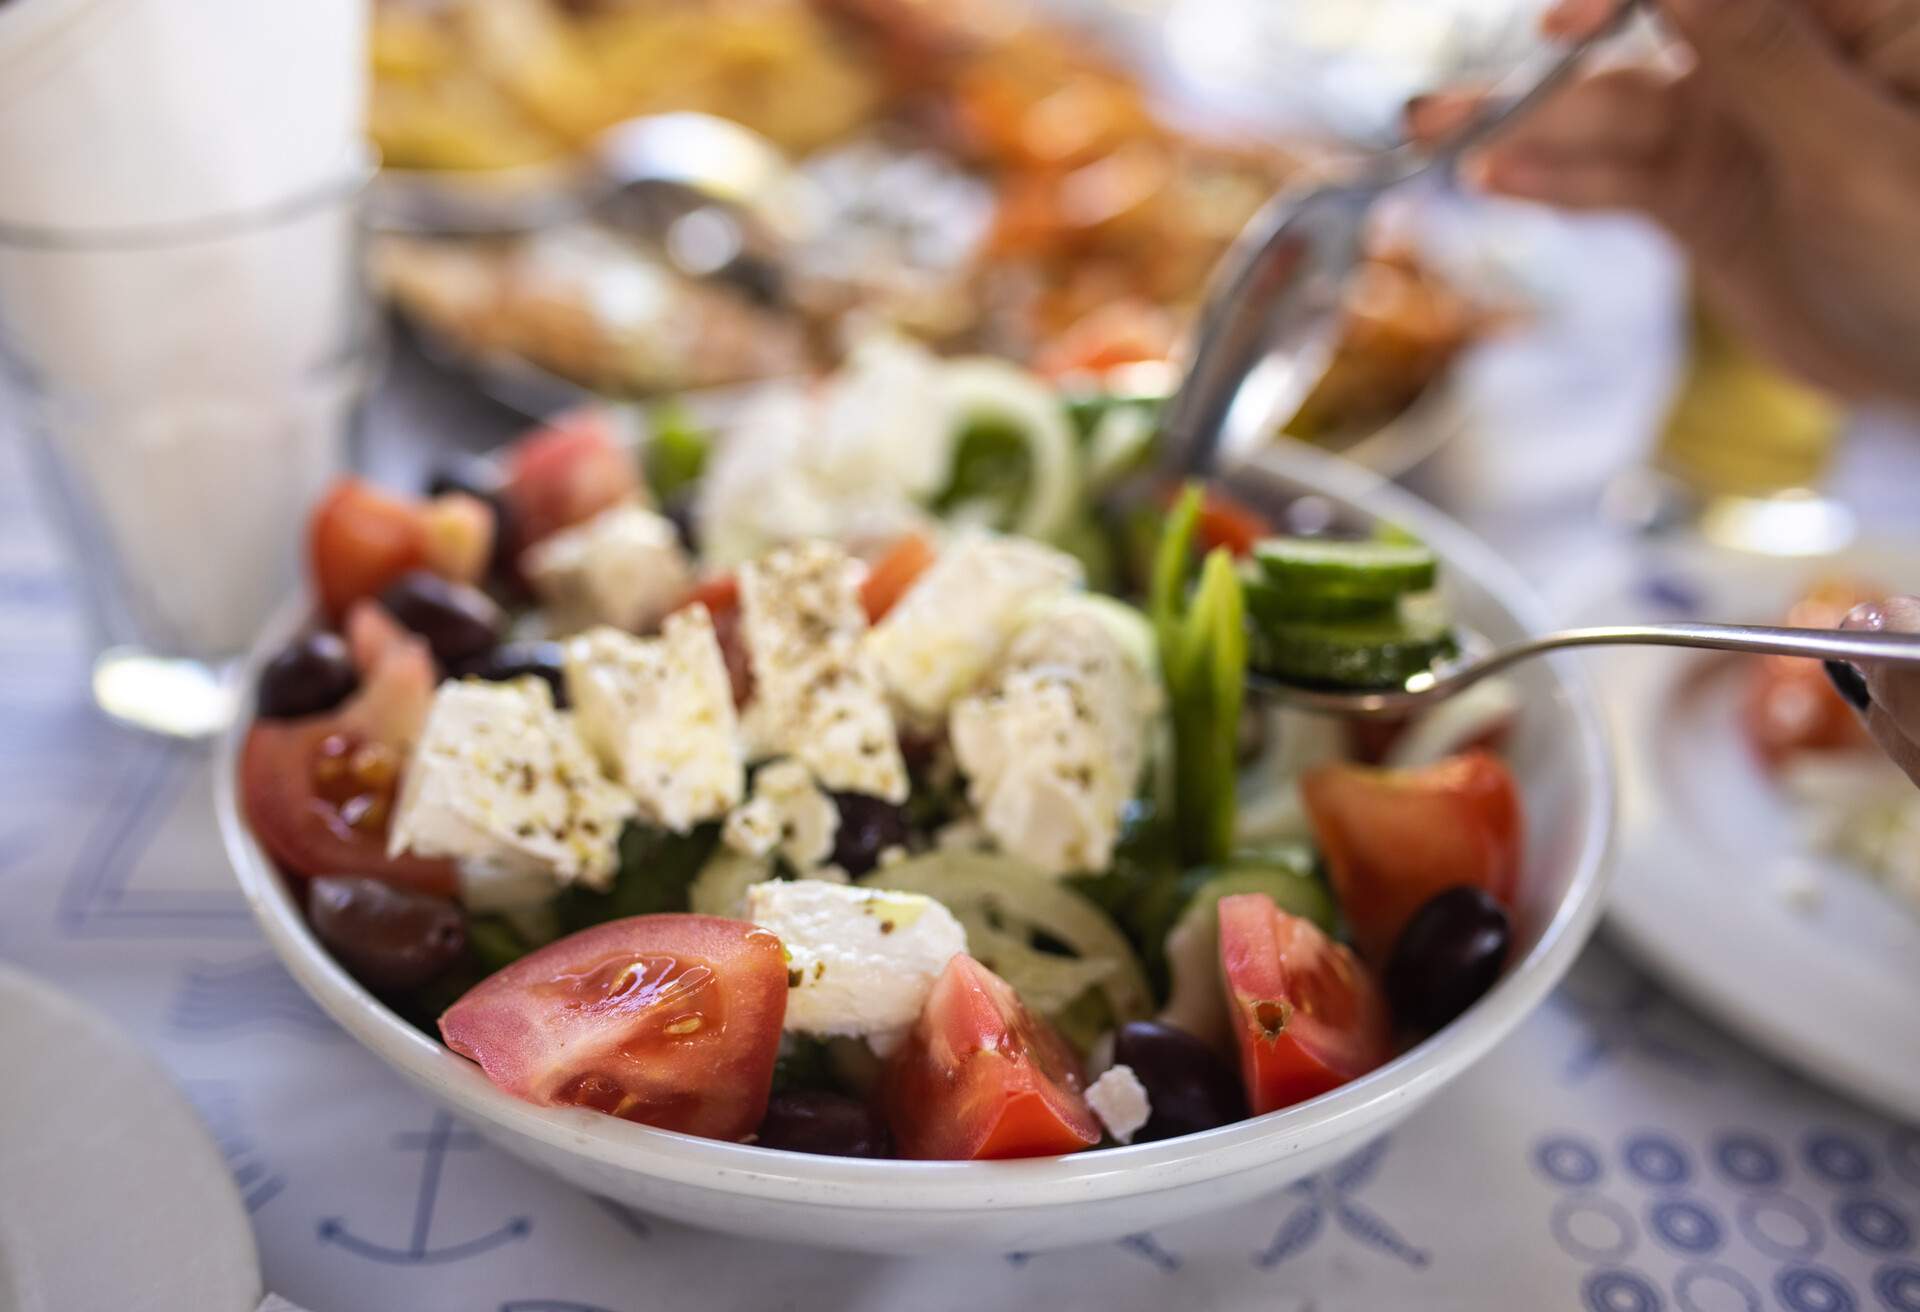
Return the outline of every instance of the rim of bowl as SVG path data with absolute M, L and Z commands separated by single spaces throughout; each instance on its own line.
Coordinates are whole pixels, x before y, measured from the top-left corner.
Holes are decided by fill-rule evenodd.
M 1563 658 L 1547 657 L 1577 733 L 1570 746 L 1586 811 L 1568 887 L 1534 945 L 1469 1012 L 1373 1072 L 1308 1102 L 1194 1135 L 1043 1159 L 996 1162 L 930 1162 L 813 1156 L 686 1136 L 581 1110 L 529 1104 L 493 1086 L 475 1065 L 413 1028 L 351 978 L 313 937 L 284 880 L 240 818 L 236 766 L 250 718 L 239 715 L 220 742 L 214 774 L 215 804 L 222 841 L 249 904 L 283 964 L 322 1008 L 381 1060 L 455 1105 L 462 1114 L 599 1165 L 749 1198 L 819 1207 L 951 1212 L 973 1208 L 1020 1209 L 1097 1201 L 1225 1177 L 1268 1165 L 1299 1148 L 1363 1132 L 1398 1102 L 1423 1098 L 1471 1065 L 1520 1024 L 1562 978 L 1588 939 L 1603 909 L 1615 812 L 1614 773 L 1595 694 L 1583 671 Z M 1374 518 L 1391 519 L 1413 529 L 1529 631 L 1546 628 L 1544 603 L 1495 551 L 1449 517 L 1378 475 L 1327 453 L 1284 447 L 1258 453 L 1230 471 L 1326 495 Z M 303 599 L 291 603 L 267 625 L 235 675 L 249 688 L 261 664 L 309 618 L 311 608 Z

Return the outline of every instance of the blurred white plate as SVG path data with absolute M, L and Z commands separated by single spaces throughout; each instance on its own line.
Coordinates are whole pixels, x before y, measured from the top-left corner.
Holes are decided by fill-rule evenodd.
M 1802 814 L 1760 767 L 1741 733 L 1739 714 L 1746 670 L 1740 659 L 1698 654 L 1622 651 L 1591 661 L 1615 738 L 1622 784 L 1619 857 L 1608 922 L 1669 986 L 1702 1010 L 1806 1075 L 1906 1119 L 1920 1118 L 1920 1047 L 1913 1021 L 1920 999 L 1920 913 L 1836 859 L 1807 850 Z M 1795 597 L 1824 575 L 1840 574 L 1910 592 L 1920 581 L 1920 545 L 1880 544 L 1817 560 L 1768 558 L 1691 548 L 1636 567 L 1581 609 L 1574 623 L 1697 616 L 1775 622 Z M 1797 906 L 1786 892 L 1798 883 L 1818 890 L 1813 906 Z
M 6 1053 L 6 1074 L 0 1081 L 0 1307 L 10 1312 L 254 1312 L 261 1300 L 261 1275 L 248 1217 L 220 1153 L 192 1109 L 158 1066 L 103 1016 L 14 968 L 0 965 L 0 1053 Z

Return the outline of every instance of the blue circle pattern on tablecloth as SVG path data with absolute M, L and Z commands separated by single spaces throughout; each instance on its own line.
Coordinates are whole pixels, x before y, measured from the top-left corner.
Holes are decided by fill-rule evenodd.
M 1673 1251 L 1688 1256 L 1704 1256 L 1717 1250 L 1724 1242 L 1725 1228 L 1719 1218 L 1701 1202 L 1683 1197 L 1658 1200 L 1649 1208 L 1648 1228 L 1657 1240 Z
M 1913 1228 L 1907 1217 L 1889 1201 L 1865 1195 L 1841 1199 L 1835 1206 L 1834 1221 L 1837 1230 L 1857 1246 L 1874 1255 L 1887 1255 L 1907 1251 L 1913 1243 Z
M 1787 1312 L 1855 1312 L 1858 1303 L 1850 1287 L 1836 1274 L 1823 1268 L 1804 1265 L 1785 1266 L 1775 1277 L 1775 1294 Z
M 1738 1186 L 1753 1188 L 1764 1188 L 1778 1185 L 1785 1174 L 1781 1153 L 1759 1134 L 1742 1131 L 1732 1131 L 1719 1136 L 1713 1144 L 1712 1154 L 1721 1174 L 1730 1182 Z
M 1920 1267 L 1910 1263 L 1890 1263 L 1878 1268 L 1873 1279 L 1873 1287 L 1876 1295 L 1889 1312 L 1920 1312 Z
M 1582 1285 L 1583 1298 L 1589 1312 L 1662 1312 L 1665 1302 L 1658 1289 L 1641 1274 L 1623 1269 L 1604 1269 L 1590 1274 Z
M 1805 1143 L 1803 1151 L 1807 1166 L 1815 1175 L 1832 1184 L 1842 1186 L 1856 1186 L 1868 1183 L 1873 1175 L 1873 1166 L 1870 1154 L 1860 1142 L 1850 1136 L 1833 1132 L 1821 1132 L 1810 1135 Z
M 1631 1254 L 1636 1244 L 1636 1229 L 1631 1215 L 1620 1205 L 1598 1194 L 1587 1193 L 1568 1197 L 1559 1201 L 1550 1215 L 1550 1232 L 1564 1252 L 1582 1260 L 1596 1262 L 1618 1261 Z M 1585 1218 L 1596 1218 L 1613 1229 L 1614 1237 L 1611 1241 L 1598 1241 L 1577 1234 L 1577 1228 Z
M 1823 1229 L 1818 1215 L 1804 1203 L 1784 1194 L 1770 1193 L 1749 1196 L 1741 1201 L 1736 1214 L 1739 1229 L 1749 1242 L 1763 1254 L 1783 1260 L 1811 1257 L 1818 1253 L 1824 1242 Z M 1782 1218 L 1801 1232 L 1801 1237 L 1795 1240 L 1768 1233 L 1765 1224 L 1769 1217 Z
M 1681 1312 L 1731 1312 L 1736 1304 L 1724 1298 L 1713 1298 L 1712 1290 L 1725 1291 L 1736 1301 L 1741 1312 L 1763 1312 L 1764 1306 L 1760 1293 L 1747 1278 L 1734 1269 L 1723 1265 L 1696 1263 L 1683 1268 L 1675 1278 L 1674 1288 L 1676 1304 Z
M 1622 1146 L 1622 1158 L 1628 1172 L 1643 1183 L 1655 1186 L 1672 1186 L 1686 1183 L 1692 1176 L 1692 1165 L 1685 1151 L 1677 1141 L 1668 1136 L 1652 1132 L 1642 1132 L 1629 1137 Z
M 1556 1135 L 1540 1141 L 1534 1150 L 1534 1164 L 1553 1183 L 1576 1188 L 1594 1184 L 1601 1176 L 1603 1167 L 1599 1154 L 1588 1144 L 1572 1136 Z

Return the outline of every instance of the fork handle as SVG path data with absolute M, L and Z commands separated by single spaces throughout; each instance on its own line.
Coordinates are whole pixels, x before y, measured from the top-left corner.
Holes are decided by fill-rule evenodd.
M 1501 653 L 1503 665 L 1537 652 L 1574 647 L 1612 645 L 1652 645 L 1810 658 L 1824 661 L 1920 663 L 1920 634 L 1685 622 L 1640 625 L 1592 627 L 1553 633 Z

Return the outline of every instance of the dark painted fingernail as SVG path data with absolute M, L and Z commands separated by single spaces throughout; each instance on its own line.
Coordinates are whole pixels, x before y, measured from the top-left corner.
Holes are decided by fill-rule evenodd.
M 1872 698 L 1864 677 L 1858 669 L 1846 662 L 1830 661 L 1824 663 L 1825 672 L 1837 692 L 1857 711 L 1864 714 L 1872 706 Z

